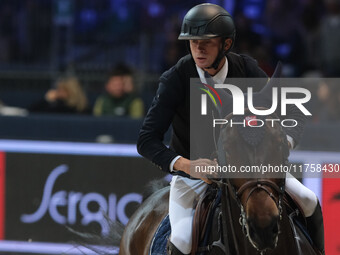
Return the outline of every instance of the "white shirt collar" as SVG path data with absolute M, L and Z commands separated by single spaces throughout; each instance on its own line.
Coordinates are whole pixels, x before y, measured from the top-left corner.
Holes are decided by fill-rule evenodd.
M 212 78 L 216 84 L 224 84 L 226 78 L 228 73 L 228 59 L 225 57 L 226 60 L 223 66 L 219 72 L 212 77 Z M 200 79 L 202 83 L 207 83 L 206 80 L 204 73 L 204 70 L 199 67 L 196 64 L 196 68 L 199 75 Z

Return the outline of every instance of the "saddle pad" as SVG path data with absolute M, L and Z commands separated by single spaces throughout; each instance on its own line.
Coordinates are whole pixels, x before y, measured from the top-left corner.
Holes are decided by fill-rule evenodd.
M 169 215 L 167 215 L 162 221 L 159 226 L 153 238 L 151 243 L 149 255 L 166 255 L 166 244 L 171 232 L 171 228 L 170 224 Z

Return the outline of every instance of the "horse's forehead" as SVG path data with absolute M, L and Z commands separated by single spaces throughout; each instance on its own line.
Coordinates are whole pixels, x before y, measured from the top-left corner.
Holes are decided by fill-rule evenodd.
M 256 146 L 260 144 L 263 140 L 265 135 L 266 125 L 262 125 L 262 123 L 265 123 L 265 117 L 261 116 L 250 115 L 246 116 L 233 116 L 231 120 L 235 123 L 245 123 L 245 125 L 243 125 L 237 124 L 236 127 L 239 134 L 242 139 L 248 144 L 252 146 Z

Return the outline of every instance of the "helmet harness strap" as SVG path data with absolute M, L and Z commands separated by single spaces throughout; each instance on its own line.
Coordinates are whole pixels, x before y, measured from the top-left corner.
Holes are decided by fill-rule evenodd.
M 225 58 L 225 52 L 224 47 L 225 49 L 226 44 L 225 42 L 226 38 L 221 38 L 222 42 L 222 48 L 220 49 L 216 58 L 212 65 L 206 68 L 208 69 L 215 68 L 213 69 L 217 70 L 220 63 L 223 58 L 224 56 Z

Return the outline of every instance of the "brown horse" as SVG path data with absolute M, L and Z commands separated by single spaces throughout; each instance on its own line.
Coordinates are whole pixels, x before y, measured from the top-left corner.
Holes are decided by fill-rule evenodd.
M 224 227 L 227 231 L 227 239 L 223 239 L 229 244 L 224 253 L 206 253 L 209 254 L 235 254 L 239 255 L 250 254 L 262 254 L 295 255 L 319 254 L 311 245 L 299 227 L 295 225 L 294 220 L 299 212 L 292 208 L 289 203 L 284 203 L 284 178 L 232 178 L 226 184 L 220 183 L 220 185 L 227 185 L 225 200 L 226 207 L 222 207 L 222 212 L 228 220 Z M 243 165 L 258 165 L 262 164 L 281 165 L 286 164 L 289 152 L 286 137 L 280 125 L 276 123 L 273 128 L 267 121 L 263 128 L 263 139 L 255 146 L 251 145 L 236 126 L 227 126 L 221 130 L 221 139 L 228 164 L 239 167 Z M 127 225 L 121 239 L 119 255 L 148 255 L 152 239 L 162 219 L 168 214 L 169 192 L 169 186 L 155 193 L 146 200 L 134 214 Z

